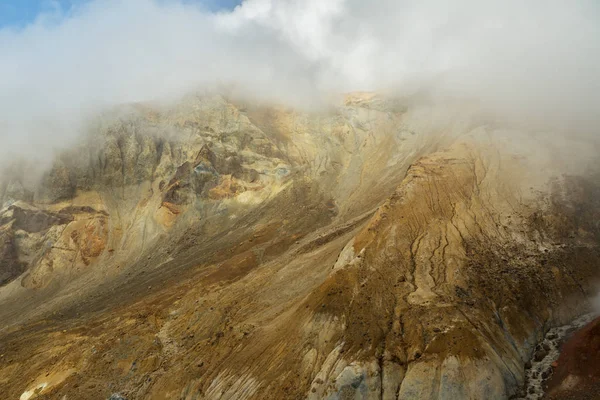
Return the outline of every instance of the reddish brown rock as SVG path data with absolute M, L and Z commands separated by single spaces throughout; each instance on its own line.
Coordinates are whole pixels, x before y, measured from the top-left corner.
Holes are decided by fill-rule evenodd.
M 555 369 L 554 373 L 548 383 L 547 399 L 560 399 L 579 400 L 600 398 L 600 318 L 597 318 L 575 334 L 564 344 Z

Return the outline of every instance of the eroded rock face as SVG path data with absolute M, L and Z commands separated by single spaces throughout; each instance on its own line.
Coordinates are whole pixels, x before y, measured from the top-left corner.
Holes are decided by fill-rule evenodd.
M 403 110 L 388 107 L 383 111 L 353 106 L 339 109 L 332 113 L 310 115 L 283 110 L 260 108 L 241 109 L 218 96 L 207 98 L 189 98 L 172 108 L 159 110 L 142 107 L 128 109 L 124 113 L 105 116 L 96 122 L 89 136 L 72 149 L 59 156 L 54 166 L 42 176 L 38 186 L 26 189 L 21 182 L 25 182 L 24 167 L 8 172 L 2 185 L 2 204 L 8 210 L 15 201 L 25 204 L 0 222 L 15 220 L 11 229 L 27 232 L 22 258 L 33 272 L 38 269 L 46 271 L 34 286 L 46 286 L 52 279 L 53 271 L 72 274 L 97 261 L 101 264 L 127 264 L 161 235 L 166 234 L 177 237 L 198 220 L 212 220 L 213 224 L 230 216 L 238 217 L 263 203 L 297 180 L 308 180 L 321 191 L 337 191 L 328 195 L 328 208 L 354 215 L 364 211 L 363 201 L 374 207 L 381 198 L 368 193 L 368 188 L 379 186 L 390 187 L 401 178 L 395 173 L 405 168 L 418 154 L 434 144 L 433 140 L 411 137 L 394 124 L 400 120 Z M 78 220 L 95 219 L 105 224 L 99 234 L 89 235 L 86 227 Z M 418 144 L 411 152 L 400 157 L 391 150 L 403 146 L 406 140 Z M 339 203 L 348 209 L 338 210 L 335 198 L 345 199 Z M 377 158 L 381 158 L 372 165 L 365 163 L 366 158 Z M 384 181 L 380 181 L 375 173 L 359 171 L 382 172 Z M 377 130 L 386 130 L 386 135 L 373 136 Z M 94 248 L 92 257 L 86 255 L 87 248 Z M 363 174 L 363 181 L 356 181 L 355 174 Z M 63 211 L 79 207 L 77 214 Z M 77 232 L 66 234 L 76 225 Z M 398 130 L 392 135 L 387 131 Z
M 46 230 L 55 225 L 63 225 L 73 221 L 73 216 L 67 213 L 54 213 L 36 209 L 18 207 L 13 205 L 8 208 L 8 211 L 12 211 L 10 218 L 14 219 L 13 220 L 12 228 L 18 230 L 22 230 L 29 233 L 37 233 Z
M 589 280 L 596 273 L 598 264 L 597 229 L 593 223 L 587 225 L 564 209 L 565 203 L 556 203 L 555 192 L 549 194 L 551 207 L 538 209 L 540 199 L 524 205 L 514 194 L 520 193 L 510 175 L 493 167 L 494 156 L 461 144 L 447 151 L 424 158 L 410 168 L 404 182 L 351 243 L 355 259 L 344 254 L 343 262 L 309 298 L 308 305 L 317 313 L 326 315 L 340 321 L 340 331 L 334 342 L 343 342 L 345 350 L 341 359 L 353 355 L 381 366 L 376 373 L 394 383 L 373 387 L 372 397 L 404 398 L 500 398 L 513 394 L 523 381 L 523 366 L 548 321 L 569 310 L 563 299 L 583 298 L 593 293 Z M 563 184 L 567 187 L 579 187 L 567 202 L 582 202 L 587 210 L 597 210 L 595 190 L 583 189 L 593 181 L 575 183 L 568 179 Z M 323 381 L 336 382 L 340 371 L 326 371 Z M 565 234 L 574 224 L 581 232 L 569 240 Z M 337 386 L 330 386 L 324 395 L 342 395 Z M 570 221 L 571 226 L 552 224 L 554 220 Z M 373 376 L 365 366 L 360 373 Z
M 16 249 L 14 234 L 12 230 L 7 227 L 3 227 L 0 230 L 0 286 L 12 280 L 20 275 L 25 269 L 25 265 L 19 260 L 17 248 Z
M 0 257 L 21 266 L 1 269 L 7 283 L 0 291 L 0 317 L 8 323 L 0 332 L 0 389 L 14 398 L 29 390 L 58 398 L 107 398 L 117 392 L 125 398 L 237 398 L 383 399 L 412 398 L 508 398 L 524 384 L 524 365 L 548 327 L 567 321 L 585 309 L 598 276 L 600 189 L 596 175 L 539 156 L 543 143 L 521 133 L 491 128 L 465 117 L 438 124 L 435 109 L 410 107 L 372 95 L 355 94 L 334 110 L 312 114 L 283 109 L 234 104 L 221 97 L 187 99 L 171 109 L 138 108 L 98 121 L 94 134 L 61 159 L 35 190 L 3 184 Z

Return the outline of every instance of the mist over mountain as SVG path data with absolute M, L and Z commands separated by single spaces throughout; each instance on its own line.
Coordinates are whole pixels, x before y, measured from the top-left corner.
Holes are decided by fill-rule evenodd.
M 424 91 L 435 94 L 440 102 L 467 100 L 501 113 L 550 122 L 563 128 L 588 129 L 598 123 L 600 52 L 599 6 L 593 1 L 516 1 L 498 2 L 462 0 L 450 3 L 443 1 L 379 1 L 375 4 L 358 1 L 246 0 L 231 11 L 210 12 L 199 3 L 170 0 L 91 1 L 73 6 L 67 13 L 61 10 L 41 15 L 32 23 L 21 28 L 6 27 L 0 31 L 0 121 L 3 159 L 12 154 L 41 158 L 48 150 L 71 142 L 84 129 L 86 120 L 115 105 L 137 102 L 173 100 L 186 93 L 225 86 L 253 99 L 306 107 L 322 104 L 333 95 L 349 91 L 368 90 L 407 96 Z
M 88 0 L 64 8 L 53 2 L 30 24 L 0 28 L 0 396 L 12 399 L 310 399 L 579 399 L 600 398 L 600 360 L 593 351 L 598 343 L 598 312 L 600 281 L 600 6 L 594 1 L 468 1 L 246 0 L 231 9 L 221 3 L 184 0 Z

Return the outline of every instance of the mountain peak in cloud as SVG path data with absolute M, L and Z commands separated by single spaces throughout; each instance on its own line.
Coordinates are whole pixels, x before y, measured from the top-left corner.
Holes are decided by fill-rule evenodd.
M 476 99 L 496 109 L 540 116 L 560 116 L 561 120 L 596 122 L 599 101 L 600 39 L 597 5 L 589 1 L 561 2 L 557 1 L 505 2 L 501 4 L 463 0 L 451 4 L 441 1 L 383 1 L 373 4 L 351 0 L 318 1 L 280 0 L 247 0 L 232 10 L 212 12 L 196 3 L 148 0 L 94 0 L 81 4 L 66 14 L 51 15 L 19 30 L 0 30 L 1 61 L 0 66 L 0 124 L 4 153 L 38 153 L 76 136 L 82 128 L 82 121 L 105 108 L 124 103 L 174 98 L 199 88 L 232 83 L 255 98 L 297 105 L 310 104 L 324 95 L 359 90 L 391 91 L 406 94 L 426 87 L 450 96 Z

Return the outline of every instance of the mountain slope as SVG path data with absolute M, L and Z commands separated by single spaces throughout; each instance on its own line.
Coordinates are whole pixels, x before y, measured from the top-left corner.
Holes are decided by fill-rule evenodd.
M 584 311 L 594 293 L 600 258 L 598 247 L 599 188 L 596 174 L 563 161 L 566 151 L 553 149 L 547 137 L 503 128 L 496 122 L 475 118 L 468 108 L 444 109 L 428 106 L 411 106 L 364 93 L 347 97 L 343 106 L 317 113 L 233 103 L 221 97 L 189 98 L 168 109 L 137 106 L 98 119 L 87 138 L 59 158 L 38 186 L 29 187 L 19 173 L 10 174 L 0 188 L 2 230 L 0 308 L 0 390 L 9 397 L 102 398 L 117 392 L 127 398 L 504 398 L 516 393 L 524 382 L 524 364 L 547 329 Z M 568 146 L 594 153 L 590 144 L 572 141 Z

